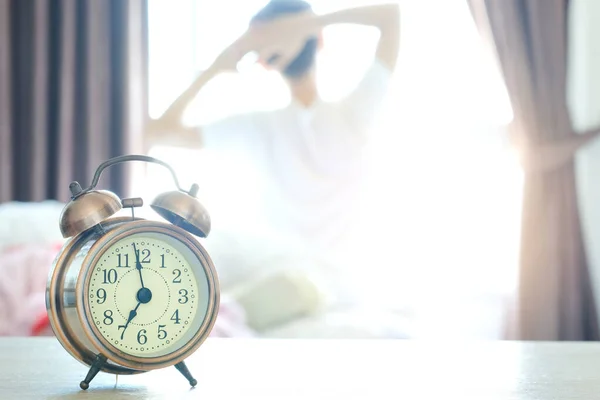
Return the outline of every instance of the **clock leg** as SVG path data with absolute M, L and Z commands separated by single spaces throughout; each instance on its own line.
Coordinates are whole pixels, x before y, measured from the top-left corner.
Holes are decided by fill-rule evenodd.
M 197 380 L 193 378 L 189 370 L 184 362 L 183 361 L 175 365 L 175 367 L 189 382 L 191 386 L 196 386 L 197 382 Z
M 95 359 L 90 368 L 87 374 L 85 379 L 80 383 L 80 388 L 84 390 L 89 389 L 89 384 L 97 374 L 106 362 L 108 360 L 102 354 L 98 354 Z

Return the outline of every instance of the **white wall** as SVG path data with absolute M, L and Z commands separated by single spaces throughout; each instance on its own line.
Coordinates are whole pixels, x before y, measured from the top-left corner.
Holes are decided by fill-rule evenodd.
M 575 130 L 580 132 L 600 126 L 600 2 L 596 0 L 572 0 L 571 5 L 569 41 L 568 102 Z M 584 237 L 593 280 L 597 304 L 600 304 L 600 140 L 596 140 L 578 152 L 576 159 L 576 175 L 579 194 L 579 203 Z

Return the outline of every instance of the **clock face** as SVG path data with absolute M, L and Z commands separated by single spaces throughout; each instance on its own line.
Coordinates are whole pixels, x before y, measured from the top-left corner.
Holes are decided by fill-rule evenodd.
M 151 232 L 131 235 L 111 245 L 100 257 L 91 272 L 87 294 L 92 322 L 105 340 L 124 353 L 138 357 L 159 357 L 174 352 L 189 342 L 200 329 L 208 311 L 209 289 L 207 275 L 198 257 L 182 242 L 166 234 Z

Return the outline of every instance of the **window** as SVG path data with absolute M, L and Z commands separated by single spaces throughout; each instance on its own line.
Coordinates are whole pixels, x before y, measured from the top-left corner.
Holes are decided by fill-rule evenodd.
M 371 186 L 364 204 L 371 214 L 365 226 L 365 240 L 372 250 L 362 255 L 375 279 L 375 295 L 383 296 L 381 301 L 417 309 L 423 333 L 437 332 L 447 315 L 466 321 L 475 314 L 480 325 L 463 324 L 465 332 L 490 337 L 497 328 L 500 303 L 514 290 L 519 236 L 521 173 L 516 161 L 503 141 L 503 128 L 513 118 L 509 101 L 494 59 L 481 43 L 465 0 L 404 0 L 402 4 L 402 45 L 398 69 L 370 149 Z M 184 0 L 173 2 L 151 0 L 149 4 L 150 48 L 150 85 L 149 112 L 152 118 L 158 116 L 168 105 L 219 52 L 245 29 L 249 18 L 267 1 L 263 0 L 222 0 L 218 1 Z M 286 90 L 277 76 L 247 62 L 242 73 L 216 78 L 201 94 L 185 118 L 189 124 L 201 124 L 238 112 L 279 107 L 289 100 Z M 325 47 L 320 57 L 320 91 L 329 99 L 340 97 L 352 89 L 369 63 L 377 38 L 377 32 L 366 27 L 334 26 L 325 30 Z M 219 179 L 214 170 L 205 176 L 201 157 L 197 151 L 156 147 L 151 153 L 170 163 L 186 185 L 204 179 Z M 149 195 L 171 187 L 168 175 L 153 170 L 153 179 L 140 189 Z M 318 14 L 349 5 L 377 2 L 314 0 L 312 4 Z M 482 305 L 488 309 L 473 308 L 474 301 Z M 461 317 L 453 312 L 461 304 Z M 487 321 L 481 320 L 481 314 L 491 316 Z

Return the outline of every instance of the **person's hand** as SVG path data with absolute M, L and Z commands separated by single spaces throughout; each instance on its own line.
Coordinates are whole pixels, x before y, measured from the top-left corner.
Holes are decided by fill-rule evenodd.
M 316 37 L 319 33 L 318 20 L 314 15 L 306 13 L 296 15 L 281 17 L 271 21 L 256 23 L 251 26 L 247 31 L 231 44 L 216 58 L 211 67 L 215 72 L 232 72 L 237 71 L 237 65 L 246 54 L 253 52 L 257 54 L 261 60 L 266 61 L 271 60 L 271 66 L 278 67 L 285 67 L 295 58 L 302 49 L 309 37 Z
M 215 59 L 211 67 L 216 73 L 225 72 L 233 72 L 237 71 L 237 65 L 245 55 L 253 51 L 258 47 L 257 38 L 251 31 L 247 31 L 223 50 Z
M 145 152 L 147 152 L 154 146 L 166 142 L 169 135 L 173 134 L 179 124 L 178 122 L 169 118 L 169 116 L 164 115 L 157 119 L 149 119 L 146 123 L 143 138 L 143 147 Z
M 305 39 L 310 36 L 317 36 L 322 28 L 322 22 L 319 17 L 311 12 L 305 12 L 285 15 L 269 21 L 257 22 L 251 26 L 250 30 L 253 34 L 258 35 L 276 40 Z
M 262 46 L 257 52 L 259 60 L 271 67 L 282 71 L 285 68 L 294 60 L 304 47 L 307 39 L 306 37 L 293 36 L 291 37 L 287 37 L 277 38 L 273 40 L 267 45 Z

